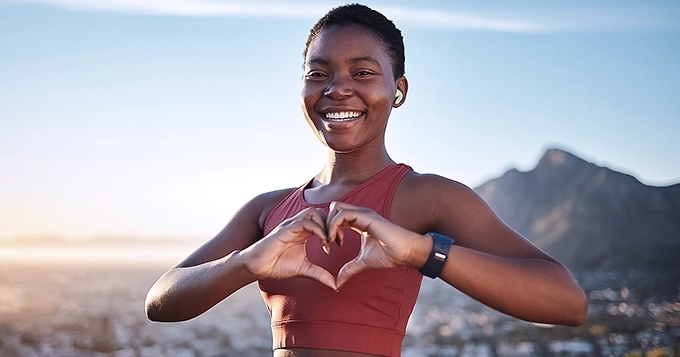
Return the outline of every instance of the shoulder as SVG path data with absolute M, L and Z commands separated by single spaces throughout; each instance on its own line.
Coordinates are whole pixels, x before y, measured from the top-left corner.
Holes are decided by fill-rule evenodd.
M 253 205 L 254 204 L 262 206 L 266 206 L 274 204 L 277 204 L 297 188 L 287 188 L 263 193 L 256 196 L 250 201 Z
M 412 171 L 403 178 L 398 187 L 392 204 L 391 215 L 396 223 L 403 225 L 415 231 L 423 232 L 435 229 L 440 226 L 443 220 L 449 221 L 462 219 L 471 211 L 481 212 L 489 210 L 488 206 L 476 192 L 463 183 L 435 174 L 423 174 Z
M 281 190 L 273 191 L 261 194 L 253 198 L 241 207 L 217 235 L 205 243 L 181 263 L 177 266 L 193 266 L 224 257 L 231 252 L 238 249 L 244 249 L 263 237 L 263 224 L 264 220 L 271 210 L 295 188 L 291 188 Z
M 264 221 L 272 210 L 297 188 L 287 188 L 263 193 L 255 197 L 243 207 L 248 208 L 253 212 L 259 212 L 256 219 L 261 230 L 264 226 Z
M 442 200 L 448 200 L 452 198 L 458 198 L 462 199 L 471 198 L 468 196 L 477 196 L 473 190 L 463 183 L 435 174 L 422 174 L 411 170 L 403 179 L 398 189 L 399 194 L 407 196 L 411 200 L 425 200 L 429 202 L 436 202 Z

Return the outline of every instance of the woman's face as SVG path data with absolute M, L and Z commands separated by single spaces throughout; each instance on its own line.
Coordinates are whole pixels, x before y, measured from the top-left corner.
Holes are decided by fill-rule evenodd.
M 406 95 L 406 78 L 394 79 L 391 60 L 382 41 L 365 27 L 355 24 L 331 25 L 315 36 L 309 45 L 304 66 L 305 70 L 301 94 L 302 110 L 309 124 L 323 143 L 336 152 L 352 152 L 360 148 L 374 145 L 381 150 L 384 145 L 384 134 L 387 121 L 394 103 L 397 87 Z

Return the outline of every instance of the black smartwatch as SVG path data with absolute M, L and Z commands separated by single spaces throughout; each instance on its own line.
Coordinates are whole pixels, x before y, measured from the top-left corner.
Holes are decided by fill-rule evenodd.
M 433 237 L 434 242 L 432 251 L 426 263 L 419 271 L 423 275 L 435 279 L 440 275 L 448 256 L 450 249 L 454 242 L 452 238 L 433 232 L 428 232 L 427 234 Z

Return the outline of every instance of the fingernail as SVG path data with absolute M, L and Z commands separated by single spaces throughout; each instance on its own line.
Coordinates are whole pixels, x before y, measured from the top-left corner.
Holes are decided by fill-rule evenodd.
M 328 244 L 324 244 L 322 247 L 323 251 L 328 255 L 330 254 L 330 246 Z

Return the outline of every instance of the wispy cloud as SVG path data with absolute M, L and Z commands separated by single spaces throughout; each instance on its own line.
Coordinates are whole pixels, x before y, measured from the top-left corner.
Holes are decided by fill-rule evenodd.
M 537 7 L 513 7 L 503 6 L 492 10 L 486 9 L 478 11 L 455 11 L 440 9 L 426 9 L 411 7 L 375 7 L 399 24 L 408 24 L 416 26 L 479 31 L 512 32 L 596 32 L 680 28 L 680 6 L 674 5 L 627 6 L 583 7 L 552 7 L 544 4 Z M 3 0 L 7 2 L 18 2 L 44 4 L 76 10 L 112 12 L 147 15 L 214 16 L 240 16 L 286 18 L 317 18 L 323 15 L 332 5 L 316 2 L 282 3 L 250 1 L 252 2 L 215 0 Z
M 19 2 L 39 3 L 77 10 L 105 11 L 149 15 L 211 16 L 247 16 L 270 17 L 304 17 L 317 16 L 328 10 L 328 6 L 311 5 L 307 4 L 303 5 L 249 2 L 234 2 L 203 0 L 24 0 Z
M 387 16 L 398 23 L 409 23 L 415 25 L 429 27 L 438 27 L 465 30 L 479 30 L 509 32 L 538 32 L 546 30 L 545 26 L 537 22 L 516 20 L 505 17 L 500 17 L 477 14 L 465 12 L 456 12 L 437 10 L 428 10 L 400 7 L 388 7 L 379 9 Z
M 241 16 L 264 17 L 304 18 L 319 18 L 333 6 L 328 4 L 306 3 L 240 2 L 232 2 L 212 0 L 13 0 L 17 2 L 43 4 L 77 10 L 113 12 L 148 15 L 212 16 Z M 455 29 L 513 32 L 540 31 L 542 26 L 533 23 L 499 19 L 487 16 L 441 10 L 427 10 L 403 7 L 375 7 L 398 23 L 407 23 L 418 26 L 430 26 Z

